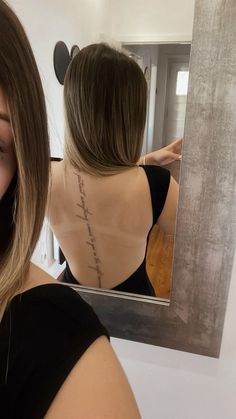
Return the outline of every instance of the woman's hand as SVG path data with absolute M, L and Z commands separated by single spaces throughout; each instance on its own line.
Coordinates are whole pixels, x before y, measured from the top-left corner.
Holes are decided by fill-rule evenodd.
M 169 164 L 177 160 L 181 160 L 182 154 L 181 156 L 182 144 L 183 139 L 177 139 L 167 146 L 158 150 L 152 152 L 140 158 L 139 164 L 164 166 Z

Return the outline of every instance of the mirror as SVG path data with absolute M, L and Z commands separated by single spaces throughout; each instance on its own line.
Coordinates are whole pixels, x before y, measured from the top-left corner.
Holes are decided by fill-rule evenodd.
M 222 1 L 196 0 L 193 41 L 191 48 L 190 75 L 185 128 L 183 158 L 180 176 L 180 192 L 174 253 L 173 282 L 170 303 L 161 300 L 156 304 L 157 299 L 129 296 L 117 292 L 100 290 L 73 285 L 74 289 L 93 307 L 112 336 L 215 357 L 219 356 L 225 311 L 232 267 L 235 244 L 235 184 L 236 174 L 234 160 L 236 144 L 234 140 L 236 131 L 235 98 L 232 93 L 235 89 L 235 77 L 234 70 L 236 66 L 234 50 L 236 35 L 236 6 Z M 51 265 L 56 264 L 55 272 L 60 265 L 58 248 L 54 243 L 52 234 L 47 241 L 44 229 L 41 242 L 47 242 Z M 150 77 L 150 73 L 146 69 L 146 77 Z M 38 256 L 44 258 L 44 250 Z M 225 49 L 226 41 L 231 47 Z M 57 275 L 62 271 L 58 269 Z
M 213 357 L 219 357 L 223 330 L 225 313 L 234 257 L 236 238 L 235 207 L 236 201 L 236 169 L 234 158 L 236 151 L 235 135 L 236 131 L 235 88 L 235 79 L 236 57 L 234 51 L 236 36 L 236 5 L 230 2 L 226 5 L 224 1 L 196 0 L 193 37 L 191 52 L 189 88 L 187 103 L 183 156 L 180 178 L 180 191 L 174 256 L 173 281 L 170 304 L 149 304 L 147 299 L 137 301 L 133 299 L 128 302 L 120 296 L 94 293 L 74 287 L 95 309 L 114 337 L 152 344 Z
M 123 45 L 129 56 L 138 63 L 146 77 L 148 94 L 147 101 L 147 115 L 142 154 L 147 156 L 151 152 L 169 145 L 174 139 L 183 137 L 187 93 L 188 89 L 188 72 L 190 52 L 190 44 L 185 43 L 177 44 L 136 45 L 128 44 Z M 99 286 L 92 278 L 91 270 L 87 270 L 85 279 L 79 275 L 78 257 L 71 257 L 72 250 L 70 244 L 65 235 L 61 235 L 61 227 L 52 226 L 53 230 L 68 261 L 65 272 L 60 278 L 63 282 L 77 284 L 88 287 L 125 292 L 131 294 L 138 294 L 165 300 L 170 299 L 174 237 L 173 233 L 167 234 L 155 223 L 148 238 L 144 261 L 140 266 L 141 259 L 135 264 L 131 264 L 131 275 L 121 276 L 118 281 L 107 280 L 103 274 L 98 250 L 95 244 L 96 239 L 91 227 L 90 212 L 85 212 L 87 205 L 85 201 L 85 180 L 82 173 L 78 186 L 74 185 L 74 194 L 78 193 L 77 212 L 79 207 L 80 211 L 76 216 L 87 222 L 87 229 L 84 234 L 81 230 L 79 235 L 89 242 L 91 247 L 86 250 L 94 256 L 87 264 L 97 273 Z M 180 159 L 166 166 L 178 183 Z M 117 255 L 125 260 L 128 255 L 117 251 Z M 133 247 L 132 240 L 123 245 Z M 148 277 L 145 285 L 141 285 L 144 277 Z M 130 249 L 130 259 L 136 256 Z M 110 278 L 117 272 L 110 270 Z M 131 283 L 135 281 L 140 284 L 134 287 Z M 61 250 L 57 251 L 62 262 Z M 131 233 L 136 235 L 135 230 Z M 156 182 L 160 182 L 157 177 Z M 91 283 L 87 278 L 91 278 Z
M 184 130 L 188 85 L 190 52 L 191 46 L 189 43 L 173 43 L 163 44 L 124 44 L 123 46 L 140 66 L 144 73 L 148 84 L 148 104 L 146 128 L 144 137 L 143 150 L 143 155 L 169 145 L 176 138 L 183 138 Z M 156 224 L 153 228 L 148 241 L 146 267 L 149 278 L 155 290 L 155 293 L 158 298 L 170 299 L 174 241 L 174 236 L 166 234 Z M 165 166 L 170 171 L 172 176 L 179 182 L 180 161 L 175 161 Z
M 80 50 L 79 46 L 77 45 L 73 45 L 71 49 L 71 51 L 70 55 L 72 59 L 75 57 Z

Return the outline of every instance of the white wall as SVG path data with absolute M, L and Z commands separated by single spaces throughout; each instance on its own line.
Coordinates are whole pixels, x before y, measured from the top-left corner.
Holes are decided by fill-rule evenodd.
M 43 0 L 38 1 L 32 0 L 9 0 L 8 2 L 16 12 L 24 27 L 29 38 L 38 66 L 43 84 L 46 100 L 50 137 L 51 155 L 55 157 L 59 157 L 63 155 L 63 138 L 64 134 L 63 109 L 63 86 L 60 85 L 55 76 L 53 64 L 53 52 L 55 44 L 60 40 L 64 40 L 70 52 L 71 47 L 76 43 L 81 48 L 93 42 L 99 41 L 101 37 L 107 38 L 111 31 L 110 26 L 110 4 L 109 0 L 65 0 L 67 1 Z M 47 269 L 55 271 L 55 264 L 51 265 L 52 261 L 49 242 L 50 236 L 49 232 L 47 228 L 43 228 L 41 236 L 33 257 L 34 262 Z M 58 269 L 56 269 L 55 276 Z
M 235 258 L 226 315 L 220 358 L 215 359 L 182 352 L 113 338 L 112 344 L 122 363 L 136 396 L 143 419 L 236 419 L 236 413 L 235 397 L 236 391 L 236 275 L 236 253 Z
M 68 0 L 64 1 L 46 0 L 10 0 L 8 3 L 13 7 L 24 26 L 29 37 L 38 65 L 43 83 L 45 94 L 48 112 L 51 146 L 51 152 L 53 156 L 57 156 L 62 155 L 64 126 L 63 121 L 63 102 L 62 97 L 63 89 L 55 77 L 53 65 L 53 53 L 54 47 L 57 41 L 62 40 L 66 43 L 69 49 L 76 43 L 81 47 L 99 40 L 101 34 L 110 32 L 109 10 L 109 0 Z
M 230 287 L 227 306 L 225 322 L 220 357 L 223 359 L 226 359 L 235 363 L 236 365 L 236 251 L 235 253 L 234 262 L 232 274 Z
M 111 0 L 112 12 L 112 33 L 113 37 L 118 39 L 123 42 L 152 42 L 190 41 L 192 38 L 192 33 L 194 6 L 195 0 Z

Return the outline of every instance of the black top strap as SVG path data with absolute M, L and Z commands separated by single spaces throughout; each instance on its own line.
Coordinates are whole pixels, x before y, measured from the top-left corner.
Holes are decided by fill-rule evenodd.
M 170 180 L 170 171 L 162 167 L 150 165 L 144 165 L 146 166 L 141 166 L 145 172 L 148 180 L 150 191 L 152 204 L 153 214 L 153 225 L 156 223 L 163 209 L 166 199 L 169 188 Z
M 42 419 L 45 415 L 54 398 L 71 370 L 87 349 L 99 336 L 104 335 L 108 337 L 108 333 L 101 323 L 92 309 L 77 293 L 67 286 L 56 284 L 46 284 L 31 289 L 14 297 L 4 315 L 0 327 L 0 395 L 1 417 L 6 418 Z

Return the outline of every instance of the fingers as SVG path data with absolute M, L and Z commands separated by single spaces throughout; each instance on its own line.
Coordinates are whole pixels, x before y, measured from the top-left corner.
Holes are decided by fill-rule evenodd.
M 183 140 L 184 139 L 180 138 L 175 140 L 169 145 L 175 146 L 173 147 L 180 146 L 181 148 L 182 144 Z
M 182 155 L 177 153 L 171 152 L 170 151 L 169 157 L 173 159 L 173 161 L 177 160 L 181 160 L 182 156 Z
M 181 152 L 183 139 L 181 138 L 179 138 L 175 140 L 169 144 L 166 148 L 166 149 L 175 153 L 180 154 Z
M 163 156 L 162 160 L 160 165 L 164 166 L 169 164 L 175 161 L 180 161 L 182 157 L 180 154 L 177 154 L 170 151 L 167 151 L 165 156 Z

